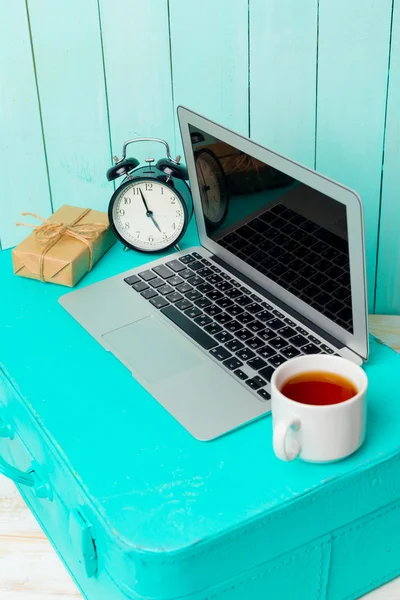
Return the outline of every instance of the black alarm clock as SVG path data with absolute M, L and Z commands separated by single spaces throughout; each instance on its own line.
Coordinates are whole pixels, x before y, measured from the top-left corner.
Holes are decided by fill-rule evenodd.
M 216 155 L 209 148 L 201 148 L 195 151 L 194 155 L 200 194 L 205 221 L 209 229 L 216 229 L 223 223 L 227 215 L 229 204 L 229 198 L 224 171 L 220 162 Z
M 111 197 L 108 212 L 110 225 L 116 236 L 127 248 L 148 253 L 160 252 L 178 244 L 185 232 L 189 221 L 192 204 L 190 190 L 187 184 L 188 176 L 185 166 L 181 164 L 179 155 L 175 160 L 171 157 L 168 144 L 163 140 L 155 138 L 135 138 L 124 143 L 122 159 L 114 158 L 115 164 L 107 172 L 107 180 L 112 181 L 124 175 L 124 180 Z M 136 158 L 126 158 L 127 145 L 135 142 L 159 142 L 165 146 L 167 157 L 159 160 L 153 166 L 154 158 L 145 159 L 146 165 L 141 167 Z

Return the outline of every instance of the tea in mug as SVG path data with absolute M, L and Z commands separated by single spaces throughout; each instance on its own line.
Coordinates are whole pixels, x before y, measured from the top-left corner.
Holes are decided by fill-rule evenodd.
M 280 391 L 285 396 L 290 399 L 300 403 L 316 406 L 318 405 L 323 406 L 337 404 L 349 400 L 358 393 L 356 386 L 349 380 L 341 375 L 335 373 L 320 371 L 310 371 L 295 375 L 287 380 L 283 385 Z

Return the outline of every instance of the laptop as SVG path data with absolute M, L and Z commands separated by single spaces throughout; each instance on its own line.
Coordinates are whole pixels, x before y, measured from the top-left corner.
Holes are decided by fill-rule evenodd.
M 366 285 L 362 203 L 355 192 L 295 162 L 273 152 L 183 107 L 178 107 L 178 115 L 197 223 L 200 245 L 165 256 L 147 264 L 63 296 L 60 303 L 105 349 L 113 353 L 172 416 L 198 440 L 212 440 L 270 413 L 270 381 L 273 371 L 284 361 L 303 354 L 325 353 L 343 356 L 360 365 L 368 356 Z

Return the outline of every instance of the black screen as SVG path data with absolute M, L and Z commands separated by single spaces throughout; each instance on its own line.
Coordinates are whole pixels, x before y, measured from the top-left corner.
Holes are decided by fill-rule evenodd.
M 348 240 L 347 212 L 344 205 L 263 162 L 190 125 L 189 127 L 207 235 L 221 246 L 305 302 L 348 331 L 353 332 Z

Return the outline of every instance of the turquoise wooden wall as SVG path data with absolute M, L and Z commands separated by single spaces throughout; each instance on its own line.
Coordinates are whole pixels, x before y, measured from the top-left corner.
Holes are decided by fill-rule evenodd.
M 369 311 L 396 313 L 400 311 L 400 35 L 400 0 L 301 0 L 31 0 L 0 0 L 0 244 L 3 249 L 16 245 L 27 232 L 14 226 L 22 210 L 47 215 L 64 203 L 105 209 L 114 187 L 104 179 L 113 154 L 120 154 L 123 140 L 138 135 L 152 135 L 168 139 L 175 152 L 182 152 L 175 108 L 181 103 L 358 190 L 364 202 L 367 247 Z M 139 158 L 144 158 L 147 148 L 134 149 Z

